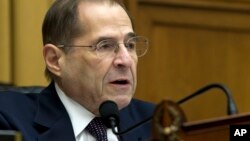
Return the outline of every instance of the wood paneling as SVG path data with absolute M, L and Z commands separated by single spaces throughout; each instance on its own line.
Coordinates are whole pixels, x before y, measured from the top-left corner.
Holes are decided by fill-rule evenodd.
M 250 94 L 250 89 L 247 89 L 250 85 L 250 5 L 230 3 L 202 2 L 193 2 L 149 0 L 140 0 L 138 4 L 136 24 L 137 30 L 139 34 L 146 36 L 150 39 L 150 48 L 148 54 L 144 57 L 139 59 L 138 78 L 138 87 L 136 97 L 157 103 L 165 98 L 171 99 L 176 101 L 194 92 L 199 88 L 211 83 L 221 83 L 225 85 L 230 89 L 237 104 L 240 112 L 245 112 L 250 110 Z M 189 120 L 197 120 L 221 116 L 226 114 L 226 99 L 222 91 L 216 90 L 212 90 L 182 105 Z
M 48 83 L 45 78 L 44 73 L 44 69 L 45 67 L 42 54 L 42 47 L 43 49 L 41 29 L 44 16 L 49 6 L 50 6 L 51 0 L 43 1 L 30 1 L 26 0 L 24 1 L 17 1 L 13 2 L 13 28 L 13 57 L 14 61 L 13 74 L 13 83 L 17 85 L 45 85 Z
M 11 36 L 10 15 L 10 4 L 9 0 L 1 0 L 0 3 L 0 15 L 1 19 L 0 26 L 0 82 L 6 83 L 10 83 L 12 79 L 11 76 L 11 47 L 10 49 L 11 44 L 10 40 Z

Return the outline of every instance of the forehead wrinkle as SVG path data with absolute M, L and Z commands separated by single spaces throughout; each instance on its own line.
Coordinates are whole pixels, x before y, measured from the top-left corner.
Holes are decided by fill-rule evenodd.
M 88 24 L 89 22 L 96 23 L 100 22 L 103 24 L 101 24 L 102 26 L 106 24 L 107 25 L 114 24 L 112 25 L 127 26 L 131 26 L 132 29 L 132 24 L 130 19 L 126 12 L 121 6 L 117 5 L 104 5 L 106 6 L 101 5 L 97 5 L 93 3 L 89 2 L 87 3 L 85 3 L 79 4 L 78 9 L 79 17 L 81 22 Z M 91 12 L 91 11 L 95 11 L 96 12 Z M 112 23 L 109 22 L 112 21 Z M 89 25 L 91 25 L 90 23 Z M 96 18 L 93 18 L 94 17 Z
M 91 43 L 96 43 L 96 42 L 104 39 L 111 38 L 118 40 L 119 39 L 127 38 L 127 36 L 131 36 L 133 33 L 134 35 L 131 21 L 129 17 L 124 9 L 118 5 L 105 5 L 107 6 L 92 4 L 94 3 L 85 3 L 81 5 L 79 5 L 79 16 L 80 21 L 84 24 L 86 30 L 85 35 L 86 39 Z M 89 12 L 89 10 L 96 11 L 93 13 Z

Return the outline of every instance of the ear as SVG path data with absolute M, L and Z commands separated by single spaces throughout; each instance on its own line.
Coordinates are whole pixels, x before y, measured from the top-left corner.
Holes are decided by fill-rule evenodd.
M 45 46 L 44 44 L 43 51 L 43 55 L 46 65 L 47 69 L 55 75 L 58 76 L 62 75 L 61 74 L 61 69 L 60 64 L 59 62 L 62 57 L 63 57 L 64 53 L 64 52 L 54 45 L 52 44 L 46 44 Z

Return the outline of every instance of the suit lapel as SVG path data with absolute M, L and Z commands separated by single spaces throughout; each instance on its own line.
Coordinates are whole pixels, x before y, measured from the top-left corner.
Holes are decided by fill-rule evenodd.
M 38 104 L 38 107 L 36 115 L 34 120 L 35 126 L 35 127 L 39 133 L 38 137 L 38 141 L 58 141 L 62 140 L 69 141 L 75 141 L 75 139 L 71 122 L 69 117 L 55 90 L 55 88 L 52 81 L 52 83 L 44 90 L 43 90 L 39 96 L 37 104 Z

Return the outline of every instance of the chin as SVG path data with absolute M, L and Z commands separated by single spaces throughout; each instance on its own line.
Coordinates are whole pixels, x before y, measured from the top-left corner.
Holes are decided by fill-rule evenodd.
M 119 110 L 123 109 L 124 107 L 128 106 L 132 98 L 133 97 L 127 97 L 129 96 L 125 97 L 121 97 L 115 98 L 114 102 L 115 100 L 115 102 L 118 106 Z

